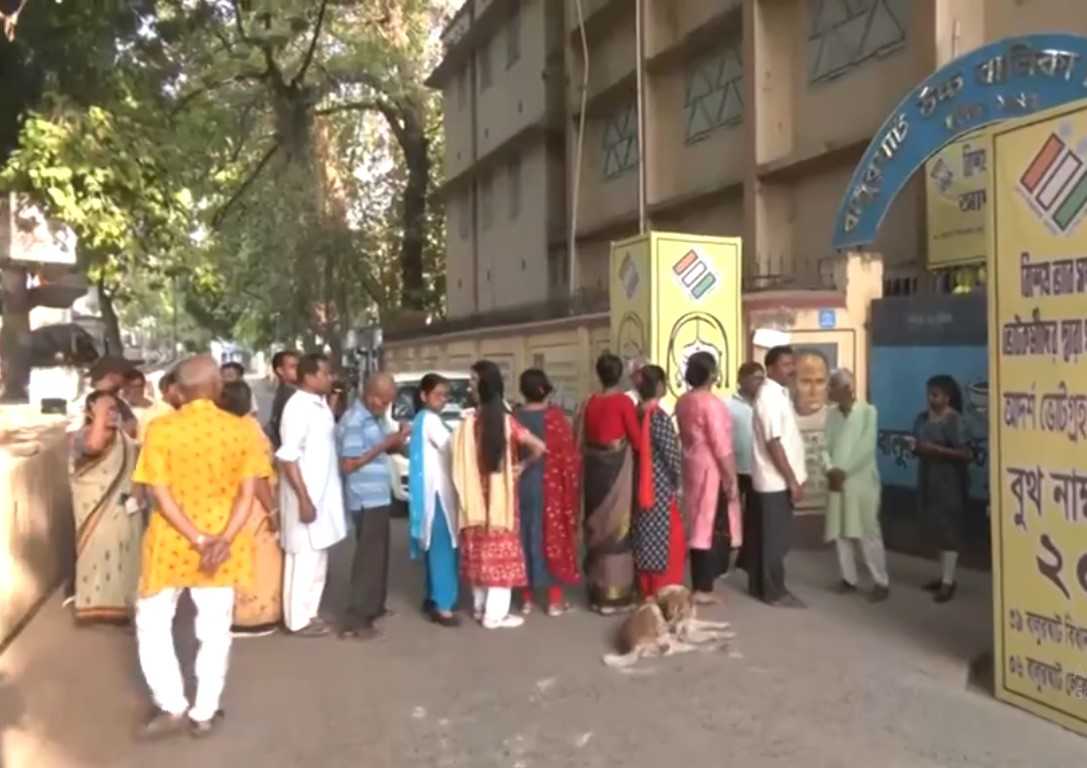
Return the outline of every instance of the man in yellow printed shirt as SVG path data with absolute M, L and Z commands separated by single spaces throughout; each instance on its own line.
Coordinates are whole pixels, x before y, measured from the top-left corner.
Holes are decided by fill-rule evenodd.
M 144 726 L 143 736 L 156 737 L 180 731 L 188 721 L 195 736 L 208 734 L 220 715 L 219 704 L 225 681 L 230 645 L 235 586 L 248 584 L 251 577 L 251 542 L 240 534 L 252 501 L 256 478 L 270 474 L 267 458 L 251 438 L 251 429 L 243 420 L 216 407 L 223 381 L 214 359 L 204 355 L 186 360 L 177 368 L 177 381 L 186 404 L 177 411 L 157 418 L 150 424 L 133 480 L 151 488 L 155 504 L 143 544 L 136 626 L 140 665 L 158 711 Z M 172 630 L 178 599 L 186 588 L 196 608 L 195 633 L 199 646 L 195 663 L 197 691 L 191 708 L 186 697 Z

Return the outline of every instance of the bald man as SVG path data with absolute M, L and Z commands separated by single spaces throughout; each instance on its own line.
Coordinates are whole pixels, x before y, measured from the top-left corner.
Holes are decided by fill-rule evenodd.
M 285 403 L 279 423 L 280 443 L 275 455 L 283 477 L 279 485 L 282 545 L 284 549 L 284 623 L 289 631 L 298 637 L 320 637 L 328 634 L 329 628 L 318 614 L 327 576 L 328 550 L 347 536 L 342 488 L 336 453 L 334 416 L 327 402 L 332 383 L 329 360 L 322 354 L 308 354 L 299 361 L 297 371 L 298 388 Z
M 203 355 L 183 362 L 177 370 L 177 382 L 186 403 L 178 410 L 161 416 L 149 424 L 133 479 L 151 488 L 155 504 L 143 542 L 140 581 L 135 620 L 140 665 L 158 711 L 143 728 L 145 737 L 158 737 L 181 730 L 187 722 L 195 736 L 207 735 L 218 721 L 229 656 L 235 587 L 249 582 L 252 564 L 251 543 L 241 531 L 252 501 L 257 478 L 268 475 L 271 469 L 263 450 L 252 440 L 248 425 L 215 405 L 223 385 L 214 359 Z M 195 634 L 199 644 L 195 665 L 198 688 L 190 708 L 175 648 L 173 626 L 178 599 L 187 590 L 196 609 Z
M 361 393 L 341 419 L 337 428 L 337 445 L 341 471 L 344 475 L 346 504 L 355 526 L 357 545 L 353 564 L 347 613 L 341 629 L 341 636 L 364 639 L 376 635 L 375 621 L 388 613 L 386 606 L 389 556 L 391 499 L 389 471 L 386 453 L 403 449 L 408 433 L 404 427 L 392 434 L 386 434 L 384 427 L 385 414 L 396 394 L 395 382 L 385 373 L 375 373 L 366 380 Z

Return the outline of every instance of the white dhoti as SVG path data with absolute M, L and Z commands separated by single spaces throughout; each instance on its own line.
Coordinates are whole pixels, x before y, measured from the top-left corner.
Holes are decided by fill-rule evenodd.
M 866 565 L 874 583 L 881 587 L 889 587 L 884 544 L 881 535 L 874 535 L 858 539 L 850 538 L 839 538 L 835 540 L 839 563 L 843 580 L 852 586 L 857 586 L 858 578 L 855 556 L 855 548 L 859 544 Z
M 199 644 L 195 662 L 197 688 L 194 702 L 191 708 L 185 695 L 183 678 L 174 643 L 173 622 L 182 588 L 166 588 L 154 595 L 137 599 L 135 619 L 140 666 L 156 706 L 173 715 L 187 713 L 192 720 L 202 722 L 210 721 L 218 711 L 228 668 L 235 589 L 231 587 L 195 587 L 188 590 L 195 607 L 195 634 Z
M 296 552 L 286 552 L 284 560 L 284 575 L 283 596 L 284 622 L 288 630 L 293 632 L 301 630 L 318 618 L 320 604 L 326 583 L 328 563 L 328 549 L 320 549 L 299 548 Z

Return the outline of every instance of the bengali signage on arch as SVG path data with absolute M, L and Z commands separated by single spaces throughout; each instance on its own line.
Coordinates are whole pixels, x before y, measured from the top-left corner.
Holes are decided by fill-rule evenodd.
M 905 97 L 877 133 L 855 171 L 835 220 L 833 245 L 836 249 L 859 248 L 874 242 L 879 226 L 895 197 L 917 170 L 950 141 L 1002 120 L 1021 117 L 1087 97 L 1087 38 L 1063 34 L 1047 34 L 1011 38 L 979 48 L 953 61 L 922 82 Z M 968 203 L 980 202 L 977 194 Z
M 993 200 L 991 226 L 990 356 L 995 407 L 991 411 L 991 433 L 998 435 L 991 453 L 996 691 L 999 697 L 1087 734 L 1087 220 L 1087 101 L 993 130 Z

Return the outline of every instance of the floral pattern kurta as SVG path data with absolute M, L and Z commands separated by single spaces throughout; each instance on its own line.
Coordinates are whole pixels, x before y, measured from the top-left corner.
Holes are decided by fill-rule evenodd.
M 671 508 L 675 502 L 680 483 L 680 474 L 682 455 L 680 444 L 671 420 L 659 407 L 650 414 L 650 441 L 652 453 L 652 464 L 654 503 L 650 508 L 637 510 L 633 516 L 632 528 L 635 564 L 639 571 L 663 571 L 668 567 Z

